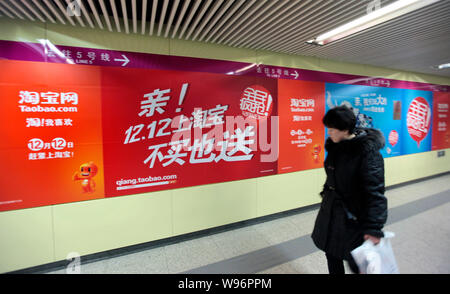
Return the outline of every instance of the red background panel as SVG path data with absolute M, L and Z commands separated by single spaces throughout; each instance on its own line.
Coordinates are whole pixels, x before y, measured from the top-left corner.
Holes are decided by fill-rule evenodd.
M 450 92 L 433 92 L 433 119 L 432 142 L 432 150 L 434 150 L 450 148 Z
M 171 142 L 174 128 L 170 125 L 163 132 L 171 131 L 169 135 L 149 138 L 149 126 L 157 120 L 155 135 L 165 124 L 164 119 L 173 119 L 182 114 L 186 117 L 191 118 L 195 108 L 210 109 L 220 106 L 229 105 L 223 116 L 241 116 L 240 99 L 244 90 L 251 85 L 261 85 L 270 92 L 275 101 L 271 115 L 277 115 L 276 105 L 277 87 L 276 80 L 260 78 L 221 75 L 217 74 L 140 69 L 103 68 L 103 101 L 102 105 L 103 121 L 106 196 L 115 196 L 183 187 L 250 178 L 276 173 L 276 162 L 260 162 L 260 149 L 251 152 L 253 156 L 251 160 L 230 162 L 221 160 L 203 163 L 190 163 L 189 158 L 192 152 L 181 150 L 188 155 L 179 159 L 185 161 L 181 165 L 176 162 L 163 166 L 167 160 L 156 159 L 153 167 L 144 162 L 152 152 L 148 147 Z M 117 190 L 117 181 L 128 179 L 165 176 L 176 175 L 176 180 L 172 180 L 169 184 L 137 188 L 126 190 Z M 170 96 L 165 105 L 162 113 L 155 111 L 152 116 L 140 115 L 142 101 L 148 100 L 143 96 L 156 90 L 171 90 L 163 96 Z M 145 125 L 135 137 L 138 141 L 132 143 L 124 144 L 129 128 L 138 125 Z M 179 100 L 180 94 L 183 84 L 188 84 L 187 92 L 180 106 Z M 163 156 L 168 154 L 169 146 L 160 149 Z M 203 135 L 213 128 L 202 128 Z M 238 151 L 234 156 L 244 156 L 244 152 Z M 212 151 L 217 157 L 220 153 L 220 149 Z M 230 130 L 230 135 L 235 134 L 232 126 Z M 176 112 L 177 108 L 181 108 L 181 112 Z M 225 131 L 225 123 L 221 128 Z
M 318 82 L 312 82 L 278 79 L 279 97 L 280 129 L 279 139 L 280 153 L 278 165 L 278 173 L 283 173 L 323 167 L 324 153 L 324 128 L 322 123 L 322 119 L 324 115 L 325 107 L 324 102 L 325 84 Z M 305 99 L 314 101 L 314 107 L 299 107 L 293 103 L 292 99 Z M 311 135 L 305 134 L 299 136 L 306 136 L 301 139 L 310 139 L 312 143 L 300 144 L 295 143 L 292 141 L 298 141 L 299 130 L 306 133 L 308 129 L 312 131 Z M 312 120 L 300 120 L 294 121 L 294 116 L 311 116 Z M 292 109 L 306 109 L 311 108 L 313 111 L 304 112 L 292 111 Z M 297 145 L 305 145 L 301 147 Z
M 8 73 L 0 76 L 0 108 L 2 112 L 2 122 L 0 126 L 0 132 L 2 136 L 0 143 L 0 161 L 4 169 L 0 181 L 1 192 L 0 197 L 0 210 L 7 210 L 94 199 L 104 197 L 103 182 L 103 165 L 101 123 L 100 72 L 98 67 L 78 66 L 59 64 L 51 64 L 32 62 L 1 60 L 2 72 Z M 66 151 L 73 152 L 73 157 L 35 160 L 29 160 L 29 153 L 36 153 L 28 148 L 29 140 L 38 138 L 47 143 L 56 138 L 62 138 L 69 142 L 73 142 L 73 149 L 67 147 L 59 151 Z M 78 96 L 78 104 L 74 105 L 70 103 L 55 105 L 38 104 L 20 103 L 19 91 L 46 92 L 76 92 Z M 72 177 L 79 169 L 81 165 L 91 161 L 95 162 L 99 169 L 98 174 L 92 178 L 96 184 L 95 190 L 91 193 L 84 193 L 80 181 L 74 181 Z M 72 126 L 38 127 L 27 127 L 27 118 L 52 119 L 72 119 Z M 77 107 L 77 112 L 22 112 L 18 105 L 49 107 Z M 40 150 L 40 152 L 57 152 L 53 149 Z

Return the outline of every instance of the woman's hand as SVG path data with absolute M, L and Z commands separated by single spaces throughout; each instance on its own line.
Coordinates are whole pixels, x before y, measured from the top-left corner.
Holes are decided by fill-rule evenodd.
M 381 238 L 376 237 L 366 234 L 364 236 L 364 240 L 369 240 L 367 239 L 371 240 L 376 246 L 379 243 Z

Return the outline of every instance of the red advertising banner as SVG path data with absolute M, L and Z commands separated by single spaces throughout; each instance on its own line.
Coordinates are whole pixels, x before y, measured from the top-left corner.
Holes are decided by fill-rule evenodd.
M 279 136 L 280 151 L 278 165 L 278 173 L 283 173 L 323 167 L 324 157 L 324 128 L 322 123 L 322 119 L 324 115 L 325 103 L 324 92 L 325 94 L 325 84 L 318 82 L 312 82 L 289 80 L 278 80 L 279 94 L 280 129 Z
M 100 70 L 96 67 L 78 66 L 32 62 L 0 60 L 0 65 L 3 73 L 0 77 L 0 105 L 2 120 L 0 127 L 2 138 L 0 142 L 0 161 L 4 169 L 0 178 L 1 195 L 0 200 L 0 211 L 100 198 L 104 197 L 103 182 L 103 158 L 102 154 Z
M 432 146 L 432 150 L 434 150 L 450 148 L 450 112 L 449 108 L 450 106 L 450 92 L 433 92 L 433 115 Z
M 3 211 L 148 192 L 244 179 L 323 167 L 325 132 L 322 122 L 325 111 L 325 93 L 331 100 L 331 95 L 324 82 L 279 79 L 248 75 L 238 75 L 236 70 L 226 74 L 183 70 L 87 65 L 28 61 L 0 60 L 0 98 L 1 124 L 0 161 L 4 169 L 0 182 L 0 211 Z M 414 90 L 404 91 L 405 110 L 413 110 L 403 116 L 406 123 L 418 118 L 432 119 L 432 149 L 450 148 L 449 113 L 450 96 L 448 92 L 435 92 L 432 100 L 431 92 Z M 390 131 L 388 140 L 392 146 L 398 144 L 399 133 Z M 361 93 L 359 86 L 348 85 L 344 94 Z M 432 117 L 421 108 L 422 103 L 434 108 Z M 401 110 L 393 104 L 394 121 Z M 341 87 L 337 84 L 328 84 L 329 89 Z M 372 100 L 361 99 L 364 105 Z
M 103 68 L 102 106 L 105 172 L 105 192 L 107 197 L 220 182 L 250 178 L 273 174 L 277 172 L 276 156 L 269 157 L 272 134 L 278 127 L 271 129 L 271 117 L 277 115 L 277 81 L 272 79 L 174 71 L 137 69 Z M 276 134 L 272 143 L 276 146 Z

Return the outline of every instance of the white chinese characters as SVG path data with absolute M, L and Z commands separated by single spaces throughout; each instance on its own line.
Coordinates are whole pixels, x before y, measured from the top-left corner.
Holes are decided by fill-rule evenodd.
M 152 142 L 145 146 L 148 152 L 142 162 L 150 169 L 160 167 L 165 168 L 171 166 L 182 166 L 191 164 L 248 161 L 252 159 L 256 153 L 258 123 L 267 122 L 258 118 L 268 118 L 272 110 L 273 99 L 269 92 L 261 86 L 255 85 L 246 88 L 241 94 L 239 106 L 246 118 L 240 115 L 236 116 L 225 116 L 230 106 L 218 104 L 204 108 L 190 106 L 190 110 L 180 114 L 188 91 L 189 83 L 184 82 L 173 100 L 174 93 L 171 88 L 157 88 L 147 92 L 139 102 L 137 114 L 142 118 L 142 123 L 130 126 L 126 129 L 123 144 L 127 145 L 145 141 Z M 148 122 L 147 118 L 155 119 Z M 267 138 L 267 134 L 261 138 Z M 165 142 L 164 137 L 168 137 Z
M 40 104 L 63 104 L 61 105 L 67 104 L 78 105 L 78 94 L 74 92 L 50 92 L 52 91 L 44 92 L 20 91 L 19 96 L 20 97 L 19 104 L 31 104 L 35 105 Z
M 377 97 L 375 93 L 365 93 L 367 94 L 362 94 L 361 97 L 355 97 L 354 102 L 355 107 L 357 107 L 364 106 L 362 111 L 365 111 L 381 113 L 385 112 L 385 108 L 387 105 L 387 98 L 380 95 L 379 93 Z
M 48 119 L 38 118 L 26 118 L 26 127 L 54 127 L 69 126 L 73 126 L 73 120 L 69 118 L 59 119 L 54 119 L 46 118 Z
M 148 99 L 142 101 L 141 104 L 141 110 L 142 110 L 139 114 L 139 116 L 143 116 L 145 113 L 146 117 L 150 117 L 154 115 L 155 111 L 156 111 L 160 114 L 164 113 L 164 111 L 163 107 L 166 106 L 170 98 L 170 96 L 166 95 L 166 94 L 170 93 L 171 89 L 159 90 L 161 89 L 157 89 L 153 91 L 153 92 L 145 94 L 144 97 Z
M 410 130 L 408 131 L 414 131 L 427 134 L 431 119 L 431 110 L 425 100 L 425 103 L 418 99 L 415 99 L 411 102 L 409 110 L 407 114 L 407 125 Z
M 270 93 L 265 89 L 259 86 L 253 86 L 245 89 L 243 93 L 243 96 L 240 100 L 240 107 L 242 114 L 246 117 L 251 117 L 256 119 L 265 118 L 269 117 L 271 107 L 273 102 L 273 99 Z
M 19 93 L 19 100 L 18 102 L 21 112 L 51 113 L 56 112 L 78 112 L 79 97 L 77 93 L 72 91 L 68 92 L 44 91 L 46 92 L 22 90 Z M 60 136 L 55 136 L 57 137 L 48 142 L 36 137 L 28 140 L 27 146 L 31 153 L 28 153 L 28 160 L 34 160 L 65 158 L 73 158 L 74 152 L 69 150 L 74 148 L 74 143 L 65 139 Z M 26 128 L 40 128 L 73 127 L 73 119 L 68 117 L 64 118 L 59 118 L 27 117 L 25 120 Z
M 228 131 L 224 133 L 224 140 L 217 142 L 217 146 L 220 146 L 218 154 L 213 152 L 216 138 L 207 139 L 207 134 L 204 134 L 201 139 L 195 139 L 192 146 L 190 144 L 191 138 L 187 139 L 149 146 L 150 154 L 143 162 L 149 165 L 149 168 L 154 168 L 156 161 L 160 162 L 163 167 L 176 163 L 183 166 L 187 160 L 192 164 L 226 161 L 230 162 L 235 161 L 242 161 L 251 160 L 254 154 L 251 154 L 252 150 L 248 146 L 255 142 L 252 138 L 255 134 L 253 126 L 248 126 L 243 130 L 237 128 L 231 137 Z M 163 149 L 168 149 L 164 154 Z
M 64 138 L 58 137 L 53 139 L 49 142 L 45 142 L 39 138 L 33 138 L 28 141 L 28 149 L 34 153 L 28 153 L 28 159 L 31 160 L 51 159 L 60 158 L 72 158 L 74 154 L 73 152 L 67 150 L 63 151 L 65 149 L 74 149 L 74 143 L 66 141 Z M 50 150 L 48 152 L 45 150 Z

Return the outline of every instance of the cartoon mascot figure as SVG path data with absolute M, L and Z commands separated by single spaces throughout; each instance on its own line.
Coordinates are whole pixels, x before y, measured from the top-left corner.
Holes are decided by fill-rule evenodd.
M 94 179 L 93 181 L 93 177 L 97 174 L 98 170 L 97 166 L 91 161 L 92 162 L 82 164 L 80 167 L 79 171 L 75 172 L 73 176 L 73 180 L 75 181 L 82 180 L 81 185 L 83 189 L 83 193 L 91 193 L 95 192 L 95 187 L 96 185 Z
M 321 150 L 321 146 L 319 144 L 315 144 L 313 147 L 313 152 L 311 153 L 313 157 L 315 163 L 319 163 L 319 157 Z

